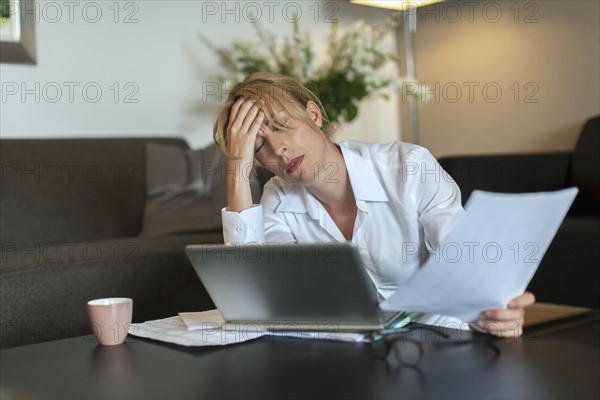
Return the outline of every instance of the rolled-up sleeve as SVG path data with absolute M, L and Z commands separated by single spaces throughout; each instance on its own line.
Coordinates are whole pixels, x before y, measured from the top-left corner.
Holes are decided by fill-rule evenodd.
M 222 216 L 224 241 L 226 245 L 256 243 L 264 243 L 265 237 L 263 206 L 259 204 L 240 212 L 235 212 L 229 211 L 225 208 L 221 209 Z

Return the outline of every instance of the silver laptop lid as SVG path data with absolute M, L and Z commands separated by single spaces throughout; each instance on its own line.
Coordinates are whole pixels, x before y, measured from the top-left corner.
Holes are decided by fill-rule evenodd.
M 382 326 L 383 318 L 378 308 L 376 291 L 365 270 L 357 250 L 349 244 L 324 243 L 318 244 L 217 245 L 189 245 L 184 249 L 209 294 L 226 321 L 232 323 L 237 322 L 316 323 L 330 323 L 355 327 L 363 326 L 375 329 Z

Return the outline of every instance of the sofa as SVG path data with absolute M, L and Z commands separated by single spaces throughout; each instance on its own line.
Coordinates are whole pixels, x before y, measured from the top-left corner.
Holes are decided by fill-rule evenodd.
M 169 138 L 118 138 L 110 139 L 0 139 L 1 182 L 0 191 L 0 229 L 1 241 L 0 284 L 0 344 L 2 348 L 83 335 L 91 333 L 85 305 L 90 299 L 108 297 L 129 297 L 134 300 L 133 321 L 140 322 L 172 316 L 183 311 L 199 311 L 215 308 L 183 251 L 186 244 L 223 243 L 219 210 L 224 204 L 223 195 L 218 201 L 202 199 L 207 205 L 199 222 L 210 220 L 212 224 L 196 230 L 186 227 L 180 232 L 143 232 L 147 218 L 149 180 L 147 158 L 150 144 L 169 150 L 166 155 L 154 154 L 160 159 L 178 151 L 191 152 L 185 140 Z M 174 206 L 178 209 L 192 203 L 188 194 Z M 158 173 L 169 169 L 161 164 L 152 166 Z M 156 187 L 164 177 L 157 176 L 152 183 Z M 218 179 L 213 179 L 216 185 L 223 183 Z M 159 196 L 155 200 L 159 202 L 165 200 Z M 162 217 L 172 219 L 171 213 Z M 200 158 L 205 153 L 194 153 Z
M 214 305 L 183 252 L 187 244 L 223 243 L 219 210 L 225 204 L 223 176 L 212 168 L 217 164 L 214 149 L 190 150 L 185 140 L 170 138 L 120 138 L 112 139 L 0 139 L 0 348 L 91 334 L 85 306 L 90 299 L 106 297 L 130 297 L 134 299 L 133 321 L 140 322 L 172 316 L 180 312 L 213 309 Z M 448 157 L 439 160 L 441 164 L 459 184 L 465 202 L 473 189 L 508 192 L 552 190 L 577 184 L 582 190 L 541 264 L 529 287 L 540 300 L 598 308 L 598 271 L 600 232 L 598 197 L 598 122 L 597 118 L 587 124 L 574 152 L 561 153 Z M 262 185 L 271 175 L 260 173 L 253 182 L 253 198 L 258 199 Z M 190 207 L 196 208 L 191 218 L 177 213 Z M 206 175 L 194 176 L 193 171 L 212 172 L 212 184 Z
M 584 125 L 573 152 L 562 152 L 523 154 L 450 156 L 439 159 L 440 166 L 459 184 L 464 204 L 474 189 L 497 192 L 517 193 L 522 192 L 552 191 L 574 186 L 579 187 L 579 193 L 543 258 L 528 288 L 539 301 L 586 307 L 600 308 L 600 120 L 599 116 L 588 120 Z

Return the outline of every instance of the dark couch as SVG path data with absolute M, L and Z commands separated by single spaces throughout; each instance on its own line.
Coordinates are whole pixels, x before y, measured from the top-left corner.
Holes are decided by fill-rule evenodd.
M 134 139 L 0 139 L 0 257 L 0 347 L 8 347 L 75 336 L 90 333 L 85 304 L 92 298 L 126 296 L 134 299 L 134 323 L 176 315 L 180 311 L 211 310 L 214 306 L 183 252 L 184 245 L 196 243 L 223 243 L 222 229 L 184 234 L 141 236 L 146 194 L 146 144 L 150 142 L 189 148 L 184 140 L 161 138 Z M 487 156 L 446 157 L 439 162 L 459 183 L 465 202 L 473 188 L 508 192 L 553 190 L 572 185 L 580 186 L 582 191 L 542 262 L 529 288 L 543 301 L 598 307 L 598 272 L 600 229 L 598 210 L 598 119 L 582 134 L 575 153 Z M 259 178 L 262 183 L 269 179 L 267 174 Z
M 154 138 L 120 139 L 46 139 L 28 140 L 0 139 L 1 182 L 0 191 L 0 233 L 1 237 L 0 302 L 1 347 L 8 347 L 90 333 L 86 310 L 86 301 L 96 298 L 118 296 L 134 298 L 133 320 L 139 322 L 172 316 L 182 311 L 196 311 L 215 308 L 183 252 L 184 245 L 198 243 L 223 243 L 221 228 L 205 232 L 140 237 L 145 203 L 145 145 L 150 142 L 188 148 L 187 143 L 180 139 Z
M 459 184 L 464 204 L 474 189 L 511 193 L 545 191 L 551 191 L 573 186 L 578 187 L 580 191 L 559 230 L 542 260 L 528 288 L 534 293 L 539 301 L 589 307 L 600 308 L 600 117 L 595 117 L 586 122 L 573 152 L 469 156 L 456 156 L 440 158 L 440 165 Z

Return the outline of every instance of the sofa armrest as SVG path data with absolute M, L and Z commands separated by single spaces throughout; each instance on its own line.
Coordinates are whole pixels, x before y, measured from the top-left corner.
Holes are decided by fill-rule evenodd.
M 460 188 L 463 205 L 474 189 L 498 192 L 514 193 L 558 190 L 567 186 L 572 153 L 568 152 L 558 152 L 556 153 L 518 154 L 502 155 L 452 156 L 440 158 L 439 162 L 442 168 L 453 178 Z

